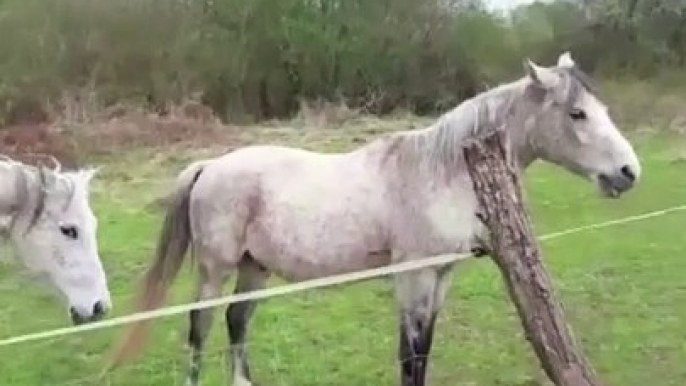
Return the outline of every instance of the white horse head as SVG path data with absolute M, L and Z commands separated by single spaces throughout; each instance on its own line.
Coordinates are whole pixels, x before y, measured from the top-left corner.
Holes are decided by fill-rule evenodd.
M 99 257 L 96 232 L 98 223 L 89 205 L 89 189 L 90 181 L 96 173 L 96 169 L 61 172 L 58 167 L 51 170 L 42 166 L 36 167 L 7 159 L 0 161 L 0 215 L 3 220 L 4 233 L 19 258 L 29 270 L 47 278 L 49 282 L 65 299 L 73 322 L 79 324 L 99 319 L 111 308 L 111 300 L 104 271 Z
M 616 126 L 609 114 L 607 108 L 597 97 L 588 76 L 581 71 L 573 60 L 568 51 L 559 56 L 557 65 L 553 67 L 542 67 L 527 59 L 525 65 L 528 81 L 527 94 L 543 107 L 534 117 L 526 122 L 527 137 L 532 155 L 561 166 L 576 174 L 593 180 L 607 197 L 617 197 L 634 186 L 641 174 L 641 167 L 634 149 Z

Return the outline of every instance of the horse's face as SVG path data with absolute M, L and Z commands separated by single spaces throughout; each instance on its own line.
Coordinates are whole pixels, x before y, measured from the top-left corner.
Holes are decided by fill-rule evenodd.
M 31 271 L 49 278 L 49 283 L 65 298 L 70 315 L 74 324 L 79 324 L 96 320 L 103 316 L 111 306 L 111 301 L 105 274 L 99 257 L 96 237 L 97 221 L 89 205 L 89 184 L 95 170 L 88 170 L 61 174 L 45 171 L 42 177 L 53 182 L 44 183 L 45 195 L 42 212 L 33 225 L 26 234 L 21 228 L 13 232 L 12 238 L 20 258 Z M 28 222 L 25 217 L 21 222 Z
M 531 81 L 530 92 L 537 100 L 537 106 L 541 109 L 535 116 L 531 141 L 542 159 L 562 166 L 576 174 L 586 177 L 595 182 L 603 194 L 608 197 L 618 197 L 633 187 L 640 177 L 641 167 L 637 156 L 632 146 L 618 129 L 609 115 L 606 107 L 591 91 L 587 78 L 576 66 L 568 52 L 560 56 L 556 67 L 548 68 L 540 67 L 527 60 L 527 74 Z

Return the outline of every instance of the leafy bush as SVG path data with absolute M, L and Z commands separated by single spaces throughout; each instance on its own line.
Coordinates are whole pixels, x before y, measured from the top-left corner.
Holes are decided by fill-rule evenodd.
M 562 50 L 570 49 L 585 68 L 604 74 L 649 77 L 666 68 L 683 68 L 686 63 L 686 4 L 677 0 L 646 1 L 628 0 L 561 0 L 522 6 L 507 15 L 488 10 L 480 0 L 118 0 L 4 0 L 0 2 L 0 53 L 0 120 L 5 124 L 44 117 L 66 96 L 96 95 L 100 106 L 126 101 L 163 111 L 167 105 L 195 92 L 224 119 L 238 121 L 290 116 L 295 113 L 303 100 L 343 101 L 350 106 L 374 113 L 385 113 L 401 107 L 417 113 L 429 113 L 446 108 L 521 71 L 521 62 L 526 56 L 549 64 Z

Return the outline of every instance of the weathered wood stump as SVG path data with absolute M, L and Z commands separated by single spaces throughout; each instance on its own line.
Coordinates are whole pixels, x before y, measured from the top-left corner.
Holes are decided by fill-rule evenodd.
M 560 303 L 556 298 L 549 275 L 545 270 L 540 249 L 532 229 L 529 213 L 525 205 L 518 174 L 511 156 L 507 153 L 505 144 L 506 138 L 503 131 L 497 131 L 471 143 L 465 147 L 464 154 L 477 196 L 479 207 L 479 216 L 490 232 L 487 249 L 501 272 L 511 298 L 515 305 L 528 340 L 532 345 L 547 376 L 556 386 L 601 386 L 602 384 L 591 365 L 582 353 L 567 323 Z

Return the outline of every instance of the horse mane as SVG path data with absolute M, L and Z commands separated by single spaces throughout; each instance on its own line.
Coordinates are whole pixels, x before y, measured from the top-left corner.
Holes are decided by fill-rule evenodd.
M 526 84 L 522 80 L 498 86 L 464 101 L 454 108 L 440 116 L 431 126 L 418 130 L 400 132 L 392 135 L 397 137 L 396 152 L 399 161 L 407 166 L 412 165 L 422 168 L 427 168 L 434 173 L 443 170 L 445 166 L 458 166 L 462 161 L 462 154 L 461 150 L 466 143 L 474 138 L 484 134 L 484 131 L 503 129 L 507 120 L 514 112 L 526 88 Z
M 405 162 L 405 166 L 416 165 L 421 168 L 428 168 L 432 173 L 440 172 L 448 168 L 453 170 L 462 164 L 462 149 L 467 143 L 493 130 L 522 130 L 527 117 L 536 112 L 543 96 L 542 90 L 532 87 L 527 77 L 492 88 L 464 101 L 438 118 L 436 122 L 427 128 L 411 131 L 404 131 L 392 134 L 392 151 L 397 154 L 399 162 Z M 572 107 L 583 91 L 595 93 L 590 77 L 574 66 L 573 68 L 554 68 L 562 77 L 562 89 L 566 104 Z
M 67 196 L 65 206 L 70 204 L 74 197 L 76 189 L 75 181 L 65 173 L 60 172 L 58 166 L 53 170 L 45 172 L 50 174 L 54 178 L 53 182 L 47 180 L 48 176 L 42 172 L 38 167 L 22 163 L 2 154 L 0 157 L 0 167 L 4 167 L 8 170 L 14 170 L 14 181 L 1 181 L 6 186 L 14 183 L 16 201 L 10 204 L 12 208 L 9 224 L 6 231 L 11 232 L 22 215 L 30 215 L 29 220 L 24 234 L 30 232 L 36 225 L 41 216 L 45 210 L 49 192 L 59 190 L 65 187 Z
M 587 91 L 595 95 L 598 95 L 598 89 L 595 84 L 595 83 L 591 77 L 577 66 L 575 66 L 570 68 L 566 68 L 563 70 L 567 71 L 572 79 L 577 81 L 579 85 L 580 85 Z

